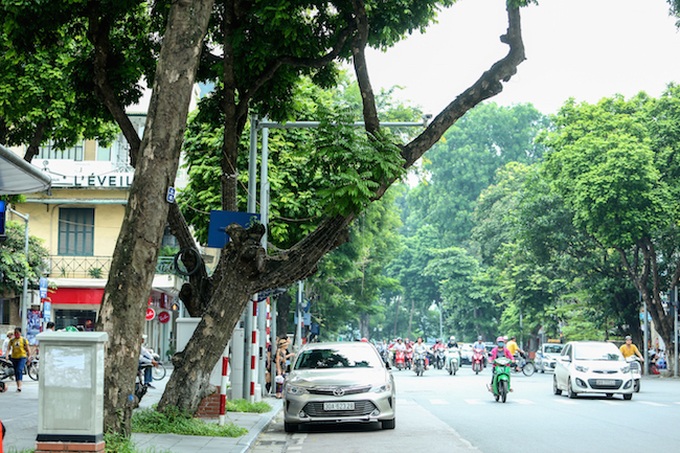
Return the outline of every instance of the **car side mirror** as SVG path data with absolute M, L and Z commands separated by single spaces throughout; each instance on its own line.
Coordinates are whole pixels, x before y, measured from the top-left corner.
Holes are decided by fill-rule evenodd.
M 560 359 L 561 361 L 566 362 L 571 362 L 571 360 L 569 356 L 561 356 Z

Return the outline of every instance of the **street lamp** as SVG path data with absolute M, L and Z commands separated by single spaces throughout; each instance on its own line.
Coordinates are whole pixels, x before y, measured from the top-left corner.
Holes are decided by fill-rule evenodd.
M 27 320 L 28 298 L 27 294 L 28 278 L 27 274 L 25 272 L 23 282 L 23 289 L 21 305 L 21 311 L 22 333 L 25 337 L 27 334 Z M 29 263 L 29 231 L 28 227 L 29 219 L 29 214 L 22 214 L 10 208 L 9 211 L 24 220 L 25 224 L 25 250 L 26 262 Z

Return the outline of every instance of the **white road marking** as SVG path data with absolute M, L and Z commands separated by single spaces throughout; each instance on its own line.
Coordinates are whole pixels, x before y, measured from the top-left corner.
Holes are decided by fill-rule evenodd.
M 449 405 L 450 403 L 449 401 L 441 399 L 433 399 L 429 400 L 430 404 L 435 405 Z
M 535 404 L 535 402 L 531 400 L 523 399 L 512 399 L 513 402 L 524 405 L 531 405 Z
M 652 406 L 659 407 L 667 407 L 668 405 L 666 404 L 648 401 L 639 401 L 639 403 Z M 674 403 L 676 404 L 680 404 L 680 403 Z
M 569 399 L 556 399 L 555 402 L 562 404 L 573 405 L 577 404 L 577 402 Z

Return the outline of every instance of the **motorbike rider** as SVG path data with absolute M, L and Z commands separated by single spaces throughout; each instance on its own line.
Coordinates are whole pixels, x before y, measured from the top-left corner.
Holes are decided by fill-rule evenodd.
M 398 337 L 396 342 L 393 346 L 392 348 L 395 352 L 398 351 L 404 351 L 405 353 L 406 347 L 401 337 Z
M 447 348 L 458 348 L 458 346 L 455 336 L 450 336 L 449 341 L 447 344 Z
M 147 335 L 143 335 L 140 340 L 140 351 L 138 361 L 138 370 L 142 370 L 144 374 L 144 384 L 149 388 L 154 389 L 156 388 L 152 385 L 153 379 L 152 369 L 159 363 L 154 359 L 152 351 L 145 347 L 144 343 Z
M 415 356 L 420 354 L 425 358 L 424 363 L 425 370 L 429 369 L 428 368 L 428 362 L 426 358 L 426 356 L 428 349 L 427 345 L 423 343 L 423 339 L 422 337 L 418 337 L 415 344 L 413 346 L 414 357 Z
M 486 350 L 485 345 L 482 340 L 484 338 L 480 335 L 475 343 L 473 343 L 473 354 L 476 350 L 477 351 L 482 354 L 483 360 L 482 366 L 486 366 L 486 362 L 487 358 L 485 352 Z
M 405 360 L 408 361 L 412 358 L 414 343 L 415 342 L 411 341 L 408 337 L 405 337 L 404 341 L 405 351 Z
M 514 358 L 513 360 L 517 360 L 520 356 L 524 357 L 525 353 L 518 345 L 516 340 L 516 336 L 512 335 L 507 343 L 506 347 L 511 353 Z M 516 367 L 516 370 L 519 371 L 519 367 Z
M 437 352 L 441 350 L 442 354 L 440 357 L 444 358 L 446 350 L 446 346 L 441 339 L 438 338 L 433 346 L 432 345 L 433 360 L 438 361 Z
M 511 360 L 514 360 L 514 358 L 510 351 L 505 345 L 505 339 L 502 335 L 496 338 L 496 346 L 492 350 L 489 357 L 490 362 L 492 365 L 491 381 L 491 385 L 493 385 L 494 373 L 495 366 L 494 361 L 501 354 L 505 357 Z
M 634 355 L 639 358 L 640 362 L 644 362 L 644 359 L 642 355 L 635 344 L 632 343 L 632 337 L 629 335 L 625 337 L 625 344 L 621 345 L 620 350 L 625 359 Z

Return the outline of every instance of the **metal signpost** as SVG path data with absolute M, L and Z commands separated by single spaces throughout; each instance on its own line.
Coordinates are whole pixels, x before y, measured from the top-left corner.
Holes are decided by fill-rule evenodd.
M 259 122 L 257 114 L 251 114 L 250 119 L 251 128 L 250 133 L 249 166 L 248 201 L 247 210 L 250 214 L 255 212 L 256 206 L 257 160 L 257 134 L 259 129 L 263 131 L 260 188 L 260 221 L 265 227 L 265 233 L 262 239 L 263 248 L 267 246 L 267 233 L 269 198 L 268 163 L 268 129 L 279 129 L 316 128 L 322 123 L 318 121 L 297 121 L 282 123 L 269 121 L 265 118 Z M 262 330 L 266 323 L 265 303 L 258 307 L 255 327 L 252 320 L 253 303 L 258 303 L 251 300 L 248 304 L 242 318 L 242 324 L 247 333 L 256 330 L 260 330 L 258 337 L 260 337 L 259 348 L 260 370 L 258 380 L 262 388 L 264 388 L 264 362 L 267 356 L 266 351 L 266 338 Z M 423 122 L 388 122 L 380 123 L 380 127 L 426 127 L 433 115 L 423 115 Z M 251 368 L 244 365 L 244 383 L 251 382 Z M 296 339 L 301 345 L 301 315 L 296 326 Z M 251 357 L 251 345 L 249 341 L 245 341 L 243 346 L 245 351 L 244 357 Z M 271 305 L 271 321 L 272 327 L 276 322 L 276 313 L 275 304 Z M 365 122 L 355 122 L 352 126 L 363 127 Z M 302 297 L 303 282 L 299 282 L 300 296 Z M 271 340 L 273 356 L 276 342 Z M 275 334 L 274 328 L 271 332 L 272 338 Z M 279 334 L 285 335 L 286 331 Z M 265 298 L 260 298 L 265 302 Z M 238 389 L 234 389 L 237 394 Z M 246 392 L 243 397 L 247 397 Z

